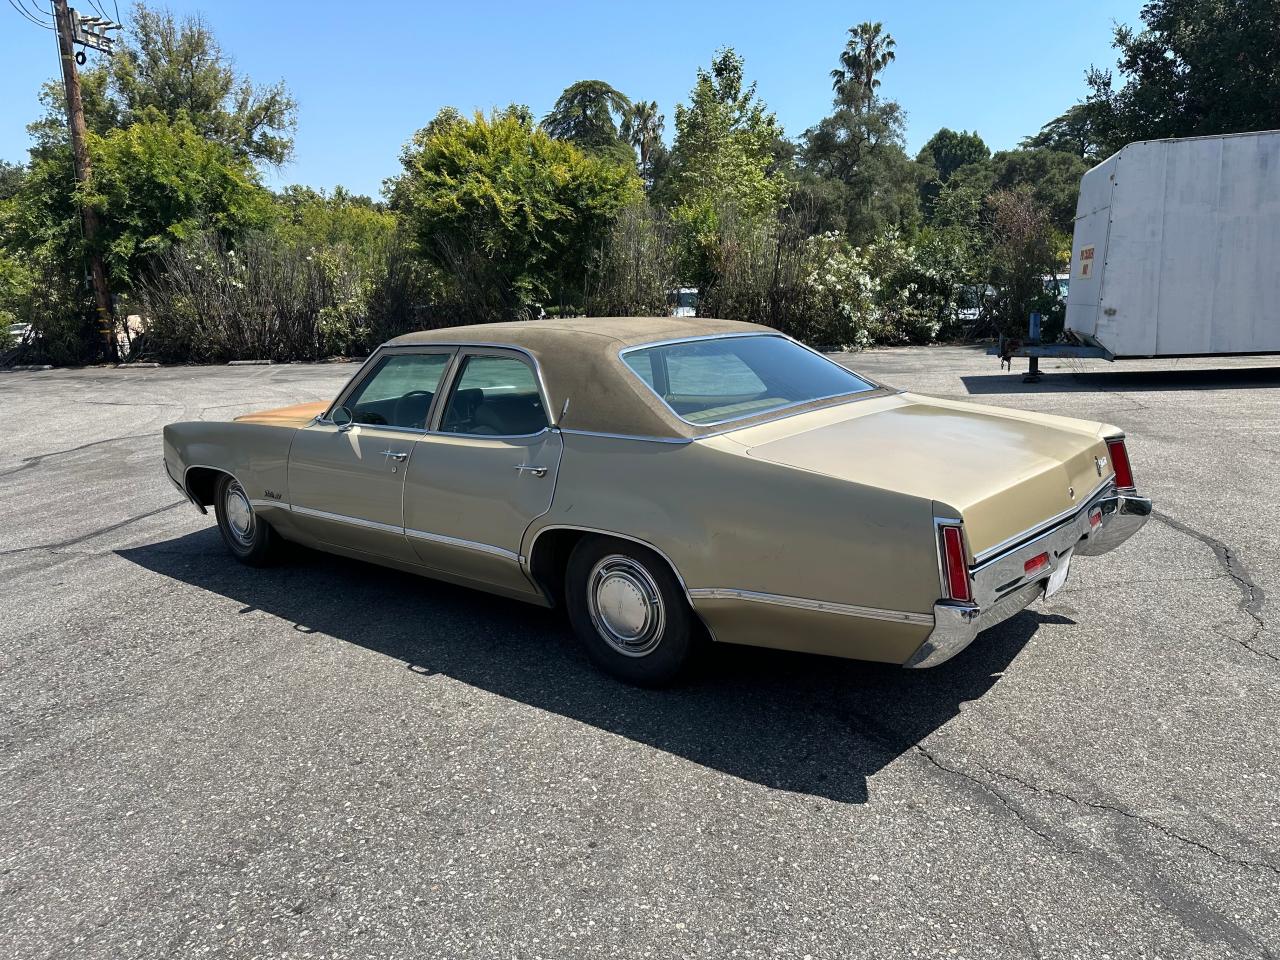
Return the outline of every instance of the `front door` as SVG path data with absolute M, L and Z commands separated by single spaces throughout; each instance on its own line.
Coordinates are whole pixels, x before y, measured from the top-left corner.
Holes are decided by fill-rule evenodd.
M 404 483 L 415 449 L 415 440 L 424 432 L 437 389 L 454 351 L 387 352 L 338 402 L 352 422 L 343 426 L 330 422 L 318 422 L 298 431 L 290 450 L 288 481 L 294 523 L 324 543 L 396 560 L 416 563 L 416 556 L 405 538 L 401 506 Z
M 422 563 L 457 576 L 526 593 L 535 592 L 532 583 L 523 571 L 519 552 L 525 531 L 531 522 L 550 508 L 562 446 L 560 434 L 552 429 L 534 371 L 525 357 L 515 352 L 478 348 L 464 351 L 442 410 L 436 413 L 436 429 L 417 440 L 407 473 L 404 494 L 404 523 L 409 542 Z

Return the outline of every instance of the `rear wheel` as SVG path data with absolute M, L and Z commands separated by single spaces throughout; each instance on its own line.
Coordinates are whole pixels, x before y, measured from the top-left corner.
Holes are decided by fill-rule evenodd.
M 589 537 L 579 542 L 569 559 L 566 577 L 566 600 L 571 622 L 594 664 L 625 682 L 646 686 L 662 685 L 675 679 L 689 663 L 699 635 L 697 625 L 680 584 L 664 560 L 653 552 L 630 541 L 604 537 Z
M 215 486 L 214 506 L 220 533 L 229 551 L 240 561 L 251 566 L 265 566 L 272 562 L 278 553 L 280 538 L 270 525 L 258 517 L 247 494 L 237 480 L 227 475 L 222 475 Z

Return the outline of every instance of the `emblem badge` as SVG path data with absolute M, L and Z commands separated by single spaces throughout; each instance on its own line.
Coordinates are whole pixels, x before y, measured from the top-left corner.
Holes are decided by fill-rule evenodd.
M 1099 457 L 1094 458 L 1096 470 L 1099 477 L 1103 476 L 1104 471 L 1106 464 L 1106 459 Z

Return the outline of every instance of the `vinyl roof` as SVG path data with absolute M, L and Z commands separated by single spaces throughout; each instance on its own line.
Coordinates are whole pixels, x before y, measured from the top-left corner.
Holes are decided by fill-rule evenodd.
M 681 420 L 621 361 L 619 354 L 624 348 L 656 342 L 717 335 L 778 334 L 774 329 L 756 324 L 707 318 L 629 317 L 550 319 L 450 327 L 407 334 L 389 341 L 387 346 L 474 345 L 513 347 L 532 355 L 540 368 L 552 417 L 563 429 L 689 440 L 714 431 L 713 427 L 700 427 Z M 767 413 L 742 420 L 742 427 L 773 418 Z

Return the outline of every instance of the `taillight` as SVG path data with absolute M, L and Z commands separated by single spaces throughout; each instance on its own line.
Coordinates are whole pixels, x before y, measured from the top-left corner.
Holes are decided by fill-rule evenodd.
M 1122 490 L 1131 490 L 1135 488 L 1132 471 L 1125 443 L 1124 438 L 1115 438 L 1106 440 L 1109 456 L 1114 473 L 1116 486 Z
M 965 602 L 972 602 L 972 597 L 965 552 L 962 529 L 959 525 L 941 525 L 942 553 L 944 580 L 948 599 Z

